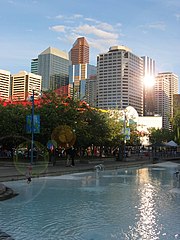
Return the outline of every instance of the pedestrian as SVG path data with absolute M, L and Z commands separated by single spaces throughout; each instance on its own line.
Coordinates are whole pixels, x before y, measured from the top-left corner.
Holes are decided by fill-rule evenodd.
M 72 145 L 71 147 L 70 150 L 69 154 L 70 153 L 71 162 L 71 166 L 75 166 L 75 161 L 74 160 L 76 153 L 75 149 Z
M 32 167 L 30 164 L 27 169 L 26 174 L 27 183 L 29 184 L 32 180 L 31 178 L 32 174 Z
M 70 149 L 69 144 L 67 144 L 66 153 L 66 167 L 69 167 L 70 165 L 70 155 L 71 147 Z

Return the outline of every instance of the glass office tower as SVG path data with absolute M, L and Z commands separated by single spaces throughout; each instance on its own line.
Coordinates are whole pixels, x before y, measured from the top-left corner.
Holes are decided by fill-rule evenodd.
M 42 88 L 43 90 L 47 90 L 49 89 L 54 90 L 60 88 L 60 87 L 68 85 L 69 81 L 69 72 L 68 74 L 70 61 L 69 60 L 68 54 L 60 50 L 55 48 L 49 47 L 38 56 L 38 74 L 42 76 Z

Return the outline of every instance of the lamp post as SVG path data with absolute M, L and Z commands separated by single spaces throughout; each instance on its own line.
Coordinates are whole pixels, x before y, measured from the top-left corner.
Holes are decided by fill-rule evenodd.
M 121 142 L 120 146 L 119 147 L 119 155 L 118 159 L 119 161 L 127 159 L 126 158 L 126 125 L 127 117 L 126 115 L 127 109 L 126 109 L 122 110 L 122 112 L 124 117 L 123 120 L 123 130 L 122 132 L 124 136 L 122 141 Z
M 31 102 L 32 100 L 32 106 L 31 121 L 31 164 L 33 164 L 34 147 L 34 88 L 32 91 Z
M 126 112 L 126 108 L 124 111 L 124 160 L 126 160 L 126 123 L 127 119 Z

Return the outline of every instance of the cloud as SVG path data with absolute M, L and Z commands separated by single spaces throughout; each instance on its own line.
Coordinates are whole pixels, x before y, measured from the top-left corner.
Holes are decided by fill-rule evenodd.
M 166 27 L 165 23 L 161 22 L 156 22 L 158 23 L 153 23 L 148 26 L 149 28 L 153 29 L 162 30 L 160 31 L 165 31 Z
M 70 16 L 62 15 L 58 15 L 54 18 L 56 19 L 60 19 L 61 23 L 60 25 L 55 25 L 49 28 L 52 31 L 54 31 L 58 33 L 58 40 L 62 42 L 67 43 L 73 44 L 76 39 L 83 36 L 86 37 L 87 40 L 93 52 L 94 51 L 103 52 L 108 50 L 110 46 L 117 45 L 118 45 L 119 39 L 122 35 L 123 36 L 120 32 L 122 25 L 121 23 L 117 23 L 114 25 L 108 24 L 110 23 L 100 21 L 96 19 L 85 17 L 83 15 L 79 14 L 75 14 Z
M 57 26 L 53 26 L 48 29 L 55 31 L 56 32 L 65 32 L 65 26 L 61 25 L 55 25 Z
M 83 18 L 83 15 L 79 14 L 75 14 L 70 16 L 60 15 L 62 14 L 55 16 L 55 19 L 71 20 L 73 20 Z
M 100 23 L 96 26 L 99 28 L 106 31 L 112 31 L 113 32 L 114 31 L 114 27 L 111 25 L 107 23 L 101 22 L 103 23 Z
M 102 39 L 107 38 L 105 39 L 113 38 L 117 39 L 118 38 L 118 34 L 109 32 L 107 31 L 102 30 L 96 27 L 91 25 L 85 24 L 86 25 L 82 25 L 76 28 L 74 31 L 84 34 L 90 35 L 92 34 L 96 36 L 97 37 L 104 38 Z
M 9 0 L 8 3 L 11 4 L 16 4 L 16 2 L 12 0 Z
M 95 19 L 91 18 L 84 18 L 85 21 L 94 22 L 94 23 L 98 23 L 100 22 Z
M 62 15 L 58 15 L 54 17 L 57 19 L 63 19 L 65 17 Z
M 73 17 L 74 19 L 81 18 L 84 16 L 80 14 L 74 14 Z
M 149 29 L 153 29 L 157 30 L 164 31 L 166 30 L 166 26 L 164 22 L 155 22 L 157 23 L 153 23 L 144 25 L 139 25 L 138 28 L 140 28 L 144 29 L 143 32 L 147 33 L 148 28 Z
M 101 51 L 99 52 L 104 52 L 108 50 L 110 46 L 120 45 L 118 43 L 118 40 L 112 38 L 110 39 L 96 39 L 96 40 L 95 42 L 93 38 L 88 38 L 89 44 L 89 45 L 97 50 Z
M 180 14 L 175 14 L 176 20 L 179 21 L 180 21 Z

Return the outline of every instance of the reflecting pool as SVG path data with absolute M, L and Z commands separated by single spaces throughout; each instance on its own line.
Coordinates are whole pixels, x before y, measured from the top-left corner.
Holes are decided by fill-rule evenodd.
M 52 177 L 39 178 L 35 179 L 28 185 L 26 181 L 6 182 L 7 187 L 11 187 L 20 194 L 12 199 L 0 203 L 0 229 L 9 234 L 16 240 L 115 240 L 149 240 L 164 239 L 168 240 L 175 239 L 180 239 L 180 188 L 179 183 L 174 173 L 179 168 L 177 164 L 168 163 L 164 164 L 156 164 L 146 167 L 121 169 L 110 171 L 106 170 L 67 175 Z

